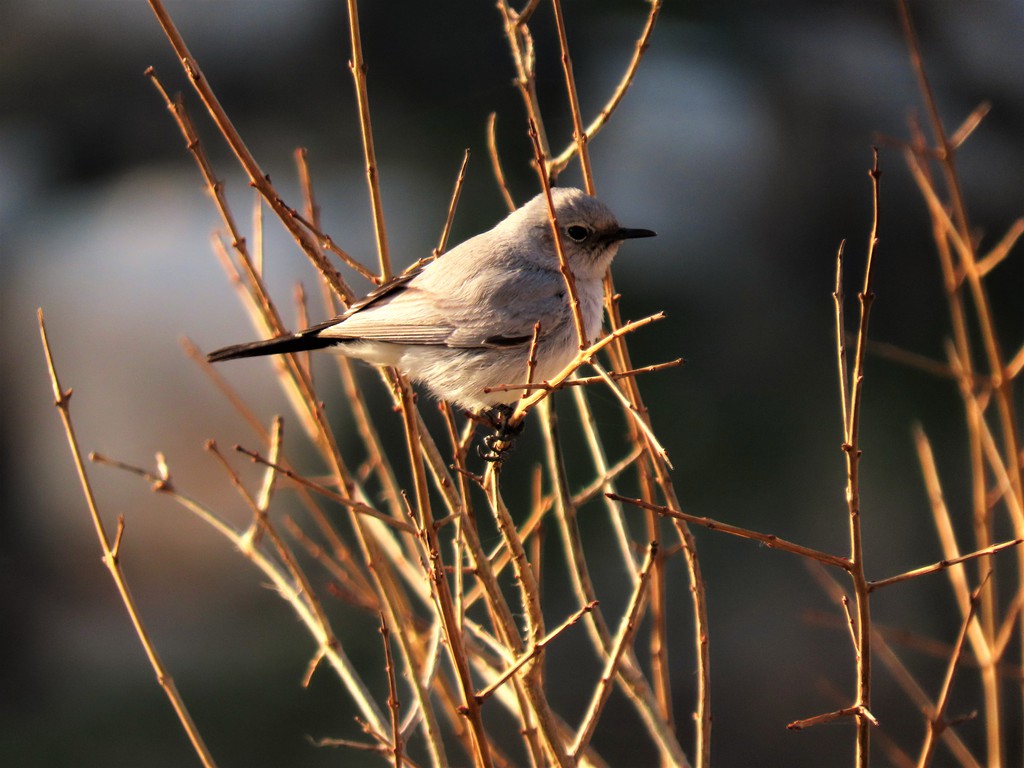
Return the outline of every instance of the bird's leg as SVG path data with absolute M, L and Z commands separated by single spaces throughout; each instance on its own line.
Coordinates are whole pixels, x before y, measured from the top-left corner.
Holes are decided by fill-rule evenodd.
M 514 445 L 514 438 L 522 432 L 524 425 L 522 421 L 514 425 L 509 424 L 514 411 L 513 406 L 506 404 L 500 404 L 481 412 L 480 417 L 494 429 L 494 433 L 484 436 L 482 440 L 484 446 L 478 446 L 478 454 L 486 461 L 499 464 Z

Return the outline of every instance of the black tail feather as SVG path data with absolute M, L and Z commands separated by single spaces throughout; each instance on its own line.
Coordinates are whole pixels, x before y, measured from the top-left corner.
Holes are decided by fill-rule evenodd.
M 307 335 L 293 335 L 264 340 L 228 346 L 214 351 L 207 355 L 208 362 L 218 362 L 226 360 L 276 354 L 293 353 L 325 348 L 340 343 L 343 339 L 331 338 L 324 338 L 313 334 Z

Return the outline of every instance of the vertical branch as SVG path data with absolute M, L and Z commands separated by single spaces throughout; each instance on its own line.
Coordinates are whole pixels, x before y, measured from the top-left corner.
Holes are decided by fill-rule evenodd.
M 585 132 L 587 143 L 602 129 L 622 100 L 633 81 L 641 60 L 650 46 L 650 38 L 661 8 L 661 0 L 650 0 L 651 9 L 644 28 L 635 44 L 633 56 L 613 94 L 594 120 L 588 126 Z M 562 153 L 550 162 L 552 173 L 558 174 L 568 163 L 578 150 L 579 144 L 575 142 L 565 148 Z
M 445 252 L 455 212 L 461 193 L 465 178 L 465 174 L 470 156 L 470 150 L 466 149 L 464 155 L 457 177 L 454 189 L 451 197 L 448 211 L 440 240 L 438 246 L 434 249 L 433 254 L 435 258 Z
M 527 22 L 536 3 L 532 4 L 520 15 L 509 7 L 507 0 L 499 0 L 498 7 L 502 15 L 506 36 L 509 43 L 516 72 L 515 83 L 519 89 L 526 106 L 528 116 L 532 116 L 536 119 L 537 142 L 540 148 L 538 155 L 538 171 L 549 179 L 548 159 L 550 155 L 549 145 L 540 116 L 540 110 L 535 85 L 534 69 L 535 59 L 533 43 Z
M 929 714 L 927 730 L 919 759 L 917 763 L 918 768 L 926 768 L 930 765 L 937 739 L 948 726 L 944 719 L 955 675 L 962 657 L 966 642 L 968 631 L 978 606 L 980 594 L 987 580 L 987 575 L 971 594 L 969 609 L 961 624 L 957 639 L 954 644 L 941 691 L 932 712 Z
M 1012 395 L 1012 382 L 1006 375 L 1006 366 L 995 328 L 988 296 L 981 281 L 982 277 L 970 232 L 970 226 L 955 164 L 955 147 L 948 138 L 938 114 L 938 109 L 923 66 L 923 61 L 906 0 L 900 0 L 899 5 L 904 32 L 910 49 L 912 62 L 918 77 L 920 90 L 926 104 L 939 149 L 939 156 L 951 201 L 956 232 L 963 247 L 959 249 L 963 269 L 974 301 L 981 337 L 988 361 L 1003 433 L 1005 462 L 1009 470 L 1013 490 L 1019 502 L 1024 498 L 1024 481 L 1022 477 L 1015 412 Z
M 869 590 L 864 567 L 859 480 L 859 464 L 861 455 L 859 430 L 864 374 L 864 359 L 871 305 L 873 301 L 872 282 L 879 218 L 879 181 L 881 173 L 878 164 L 878 152 L 876 147 L 873 167 L 869 174 L 872 180 L 873 218 L 862 290 L 858 295 L 860 306 L 860 317 L 852 377 L 849 383 L 849 400 L 842 447 L 846 457 L 847 482 L 846 489 L 850 531 L 850 571 L 854 588 L 857 618 L 857 704 L 856 766 L 867 768 L 870 760 L 871 696 L 871 623 Z M 838 352 L 842 371 L 845 353 L 840 335 Z
M 584 553 L 576 517 L 576 509 L 568 489 L 555 412 L 548 399 L 541 404 L 547 466 L 554 482 L 555 511 L 565 548 L 565 557 L 577 600 L 587 604 L 596 603 L 596 594 Z M 633 705 L 659 750 L 663 765 L 688 765 L 673 729 L 671 720 L 666 717 L 654 692 L 642 672 L 634 651 L 629 648 L 615 669 L 617 681 Z M 585 621 L 592 644 L 603 660 L 613 651 L 614 639 L 599 605 L 589 615 Z M 648 556 L 652 559 L 651 571 L 644 578 L 649 582 L 653 581 L 658 560 L 655 553 Z M 638 569 L 632 578 L 636 583 L 641 579 Z
M 70 414 L 71 389 L 65 390 L 60 385 L 45 326 L 43 311 L 38 309 L 38 323 L 54 396 L 54 403 L 60 414 L 81 486 L 103 555 L 102 560 L 113 580 L 159 684 L 167 696 L 201 763 L 208 768 L 213 768 L 215 763 L 171 677 L 159 656 L 140 617 L 121 568 L 119 552 L 124 529 L 123 517 L 119 522 L 114 542 L 111 543 L 100 514 L 91 483 L 85 470 L 81 452 Z
M 233 125 L 202 72 L 197 61 L 191 54 L 176 26 L 160 0 L 148 0 L 179 61 L 221 133 L 249 178 L 251 184 L 265 199 L 299 245 L 314 264 L 335 293 L 344 300 L 350 298 L 351 292 L 338 271 L 322 257 L 316 239 L 302 224 L 295 212 L 284 203 Z
M 488 153 L 491 159 L 492 169 L 497 183 L 499 187 L 509 211 L 515 210 L 516 206 L 508 187 L 502 167 L 497 147 L 496 130 L 496 113 L 493 112 L 489 115 L 487 127 L 487 137 Z
M 383 611 L 380 615 L 380 628 L 385 656 L 385 666 L 389 688 L 388 705 L 390 713 L 392 738 L 392 744 L 391 748 L 393 756 L 395 768 L 402 768 L 403 763 L 401 726 L 400 719 L 400 702 L 398 696 L 393 656 L 391 648 L 390 633 Z
M 833 296 L 835 307 L 835 319 L 838 367 L 839 371 L 839 387 L 844 443 L 849 441 L 848 427 L 849 423 L 847 385 L 848 387 L 848 371 L 845 341 L 845 319 L 843 283 L 843 265 L 845 244 L 845 240 L 840 243 L 837 254 L 835 286 Z
M 547 203 L 552 234 L 561 273 L 566 284 L 568 298 L 578 341 L 579 349 L 583 350 L 589 346 L 574 275 L 567 259 L 561 238 L 561 232 L 551 192 L 550 182 L 543 170 L 544 166 L 543 150 L 540 143 L 537 120 L 531 115 L 529 119 L 529 135 L 533 143 L 539 176 Z
M 535 573 L 527 559 L 522 540 L 501 495 L 499 484 L 500 471 L 493 464 L 488 467 L 487 492 L 497 524 L 510 555 L 516 579 L 518 583 L 531 646 L 535 646 L 545 634 L 544 621 L 540 603 L 540 592 Z M 552 760 L 564 768 L 573 764 L 541 688 L 544 655 L 540 653 L 526 671 L 527 694 L 539 727 L 549 748 Z
M 478 766 L 492 766 L 489 742 L 482 722 L 480 707 L 476 699 L 467 653 L 460 630 L 460 625 L 448 582 L 442 557 L 435 522 L 432 516 L 419 435 L 419 427 L 412 389 L 402 377 L 398 379 L 400 409 L 402 414 L 414 483 L 416 506 L 416 521 L 426 546 L 429 559 L 428 570 L 435 607 L 442 624 L 450 657 L 458 677 L 463 699 L 460 711 L 467 718 L 473 737 L 474 757 Z
M 649 582 L 649 577 L 658 545 L 652 543 L 649 548 L 647 557 L 640 570 L 633 594 L 605 663 L 599 684 L 590 702 L 582 725 L 572 746 L 573 757 L 578 758 L 582 749 L 585 748 L 593 734 L 600 713 L 609 696 L 616 669 L 620 663 L 631 638 L 638 626 Z
M 956 166 L 956 149 L 978 120 L 972 116 L 951 141 L 942 123 L 934 93 L 927 77 L 920 45 L 906 0 L 899 0 L 898 6 L 902 28 L 936 145 L 935 151 L 949 198 L 948 206 L 940 202 L 927 179 L 923 179 L 916 158 L 910 167 L 929 206 L 941 259 L 950 260 L 949 250 L 953 250 L 959 257 L 960 264 L 956 272 L 963 275 L 973 302 L 980 340 L 986 356 L 1002 438 L 1003 463 L 1007 470 L 1011 493 L 1017 508 L 1024 507 L 1024 480 L 1022 476 L 1020 435 L 1013 394 L 1013 382 L 1008 373 L 985 287 Z M 990 524 L 988 503 L 984 501 L 985 477 L 982 462 L 981 435 L 984 429 L 984 415 L 971 408 L 968 396 L 966 420 L 969 432 L 977 532 L 987 538 Z M 951 292 L 947 278 L 947 294 L 954 317 L 958 355 L 963 372 L 961 391 L 966 397 L 976 391 L 977 383 L 971 375 L 971 363 L 962 321 L 957 315 L 963 311 L 957 283 Z M 1002 761 L 1001 717 L 989 710 L 986 715 L 988 758 L 990 766 L 1000 765 Z M 981 617 L 990 643 L 994 642 L 994 618 L 996 589 L 993 580 L 988 583 L 982 598 Z M 1024 553 L 1017 552 L 1017 582 L 1024 582 Z M 1024 640 L 1024 619 L 1018 618 L 1018 636 Z M 943 264 L 944 277 L 950 268 Z
M 583 127 L 571 58 L 569 52 L 562 9 L 560 0 L 552 0 L 560 46 L 562 67 L 565 75 L 567 92 L 573 123 L 573 137 L 580 159 L 585 188 L 588 194 L 595 195 L 595 189 L 588 148 L 587 148 L 589 136 Z M 553 176 L 554 167 L 551 171 Z
M 387 281 L 391 277 L 392 272 L 381 200 L 379 180 L 371 123 L 366 82 L 367 67 L 363 59 L 357 4 L 357 0 L 348 0 L 348 12 L 352 58 L 349 64 L 355 83 L 367 177 L 369 187 L 379 260 L 381 282 Z

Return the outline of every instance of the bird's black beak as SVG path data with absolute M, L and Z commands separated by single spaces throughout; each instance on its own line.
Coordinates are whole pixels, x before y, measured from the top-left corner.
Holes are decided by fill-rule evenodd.
M 656 236 L 656 232 L 645 229 L 641 229 L 621 228 L 611 234 L 610 240 L 615 242 L 627 239 L 652 237 Z

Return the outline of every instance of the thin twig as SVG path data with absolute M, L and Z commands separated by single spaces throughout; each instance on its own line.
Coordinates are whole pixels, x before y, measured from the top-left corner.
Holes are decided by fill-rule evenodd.
M 941 691 L 935 705 L 933 713 L 928 716 L 928 726 L 918 763 L 918 768 L 925 768 L 929 765 L 938 735 L 950 725 L 944 720 L 955 674 L 959 666 L 965 646 L 969 627 L 978 607 L 979 598 L 991 572 L 990 571 L 972 593 L 968 612 L 962 622 L 947 668 Z
M 64 390 L 60 384 L 45 325 L 43 310 L 39 309 L 37 315 L 40 334 L 54 396 L 54 403 L 60 414 L 81 486 L 103 555 L 102 560 L 113 580 L 145 653 L 160 685 L 171 704 L 202 765 L 212 768 L 215 763 L 168 671 L 160 658 L 138 611 L 121 567 L 119 555 L 124 529 L 123 517 L 119 518 L 117 532 L 112 546 L 101 516 L 91 483 L 85 468 L 70 412 L 71 389 Z
M 864 375 L 864 363 L 870 313 L 874 296 L 872 289 L 879 223 L 879 182 L 881 174 L 877 147 L 874 151 L 874 163 L 869 175 L 872 182 L 873 215 L 862 289 L 858 295 L 860 311 L 855 357 L 849 385 L 848 403 L 845 408 L 844 437 L 842 445 L 846 460 L 846 495 L 849 517 L 850 543 L 850 573 L 853 581 L 857 619 L 857 714 L 856 766 L 867 768 L 870 760 L 870 727 L 873 723 L 865 714 L 871 709 L 871 642 L 869 590 L 865 572 L 861 522 L 860 479 L 860 421 Z M 843 358 L 845 353 L 840 336 L 838 355 Z M 837 314 L 837 322 L 841 321 L 842 314 L 841 307 Z
M 588 386 L 601 382 L 606 382 L 609 378 L 614 381 L 643 374 L 661 371 L 678 366 L 685 362 L 683 358 L 678 358 L 667 362 L 649 365 L 627 371 L 608 371 L 603 375 L 570 378 L 565 380 L 557 387 L 545 382 L 528 382 L 516 384 L 505 384 L 486 387 L 482 390 L 487 393 L 524 390 L 525 391 L 534 391 L 538 390 L 553 391 L 558 388 L 567 388 Z
M 593 695 L 571 748 L 572 757 L 577 758 L 589 742 L 601 713 L 610 693 L 616 670 L 633 635 L 638 628 L 640 617 L 649 583 L 649 578 L 655 559 L 657 547 L 653 542 L 648 549 L 647 556 L 638 574 L 637 582 L 628 606 L 622 619 L 614 642 L 609 652 L 598 686 Z
M 585 349 L 589 344 L 574 274 L 567 258 L 562 240 L 562 233 L 552 196 L 550 179 L 544 169 L 544 156 L 539 137 L 537 118 L 531 116 L 529 120 L 529 135 L 533 144 L 539 177 L 547 204 L 551 229 L 559 265 L 559 269 L 566 284 L 568 300 L 577 336 L 579 349 Z
M 496 124 L 497 114 L 493 112 L 488 116 L 487 131 L 487 140 L 488 152 L 491 159 L 492 170 L 507 207 L 511 211 L 515 210 L 516 206 L 508 187 L 502 167 L 497 145 L 496 132 Z
M 791 722 L 787 725 L 787 729 L 796 731 L 831 722 L 848 717 L 864 718 L 877 727 L 878 722 L 866 708 L 858 705 L 842 708 L 842 709 Z
M 378 520 L 391 527 L 407 533 L 416 534 L 417 530 L 413 525 L 403 520 L 394 518 L 379 511 L 358 500 L 343 496 L 321 484 L 304 477 L 293 470 L 264 457 L 255 451 L 247 449 L 239 445 L 235 445 L 234 449 L 238 452 L 249 457 L 253 462 L 258 463 L 273 469 L 286 477 L 290 480 L 358 513 Z
M 593 139 L 609 120 L 612 114 L 619 105 L 634 80 L 639 65 L 650 44 L 650 38 L 661 8 L 661 0 L 650 0 L 651 9 L 642 32 L 635 45 L 633 55 L 618 85 L 607 103 L 587 128 L 584 134 L 587 142 Z M 549 163 L 552 172 L 557 175 L 571 160 L 578 150 L 578 143 L 574 142 Z
M 785 551 L 848 571 L 852 566 L 848 559 L 796 544 L 771 534 L 766 534 L 725 523 L 710 518 L 693 515 L 661 505 L 652 504 L 639 499 L 626 497 L 618 494 L 609 494 L 609 498 L 655 512 L 660 515 L 677 519 L 706 528 L 757 541 L 770 548 Z
M 470 156 L 470 150 L 466 148 L 450 201 L 444 225 L 438 246 L 434 249 L 433 254 L 435 258 L 445 252 L 455 213 L 465 179 L 466 170 Z
M 536 658 L 544 649 L 550 643 L 564 631 L 578 622 L 580 618 L 594 609 L 597 605 L 596 601 L 585 605 L 571 615 L 559 626 L 532 644 L 529 650 L 512 664 L 495 680 L 476 694 L 478 700 L 481 704 L 497 689 L 505 683 L 528 663 Z
M 322 259 L 319 248 L 295 217 L 295 211 L 286 205 L 256 161 L 220 104 L 197 62 L 190 52 L 173 21 L 160 0 L 148 0 L 178 59 L 221 133 L 238 159 L 253 185 L 262 195 L 335 292 L 342 297 L 351 296 L 351 292 L 340 275 L 334 267 Z
M 588 148 L 589 137 L 583 128 L 578 97 L 571 58 L 569 52 L 564 20 L 560 0 L 552 0 L 561 55 L 561 61 L 565 77 L 567 96 L 573 123 L 573 138 L 580 160 L 585 189 L 589 195 L 595 195 L 595 189 Z M 554 169 L 549 169 L 549 177 L 555 179 Z
M 383 611 L 380 615 L 380 630 L 385 656 L 385 669 L 388 681 L 389 694 L 387 702 L 390 713 L 392 730 L 392 740 L 391 747 L 395 768 L 402 768 L 403 761 L 400 702 L 398 697 L 396 677 L 390 639 L 390 631 Z
M 952 566 L 959 564 L 981 557 L 989 556 L 1001 551 L 1024 543 L 1024 538 L 1018 538 L 989 546 L 973 552 L 950 559 L 944 559 L 932 564 L 914 569 L 898 575 L 875 581 L 868 581 L 869 591 L 873 591 L 887 586 L 946 569 Z
M 153 491 L 166 494 L 228 540 L 270 580 L 275 590 L 297 613 L 356 703 L 363 717 L 373 722 L 378 730 L 383 731 L 385 721 L 361 679 L 339 643 L 332 641 L 333 635 L 329 627 L 325 627 L 308 603 L 306 594 L 289 577 L 281 566 L 258 548 L 245 546 L 245 533 L 230 526 L 216 513 L 177 490 L 171 482 L 165 467 L 157 475 L 138 467 L 93 453 L 90 459 L 136 475 L 149 482 Z
M 380 265 L 380 280 L 385 282 L 392 276 L 392 272 L 382 206 L 377 162 L 375 153 L 368 98 L 366 78 L 367 67 L 363 59 L 362 47 L 357 4 L 357 0 L 348 0 L 347 4 L 352 58 L 349 63 L 355 84 L 365 162 L 365 167 L 370 194 L 372 211 Z

